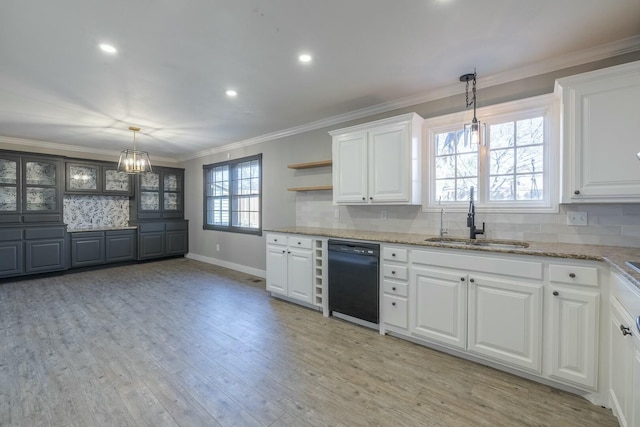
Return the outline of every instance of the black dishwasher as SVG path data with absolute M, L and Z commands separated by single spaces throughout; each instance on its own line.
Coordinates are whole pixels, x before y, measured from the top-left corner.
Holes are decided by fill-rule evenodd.
M 336 240 L 328 240 L 328 273 L 329 311 L 335 315 L 343 315 L 375 324 L 379 324 L 379 245 Z

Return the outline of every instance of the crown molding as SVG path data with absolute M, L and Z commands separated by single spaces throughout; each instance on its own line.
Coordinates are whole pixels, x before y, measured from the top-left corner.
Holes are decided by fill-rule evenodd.
M 460 83 L 456 83 L 421 94 L 403 98 L 327 118 L 298 126 L 240 141 L 231 143 L 179 157 L 179 161 L 186 161 L 236 149 L 331 126 L 375 115 L 456 95 L 463 94 Z M 540 75 L 640 50 L 640 35 L 624 39 L 552 58 L 544 61 L 488 76 L 477 78 L 482 87 L 490 87 Z
M 24 150 L 24 147 L 43 148 L 51 150 L 57 150 L 73 152 L 91 155 L 99 154 L 107 156 L 112 156 L 117 159 L 120 155 L 120 151 L 116 151 L 97 148 L 90 148 L 81 146 L 26 139 L 0 136 L 0 144 L 16 145 L 16 150 Z M 178 159 L 166 157 L 153 156 L 154 160 L 164 163 L 175 164 L 179 163 Z

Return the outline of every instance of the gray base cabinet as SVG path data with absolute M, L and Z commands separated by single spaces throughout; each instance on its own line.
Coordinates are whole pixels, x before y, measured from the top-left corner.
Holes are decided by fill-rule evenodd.
M 136 230 L 118 230 L 116 231 L 107 231 L 105 234 L 105 262 L 109 263 L 136 260 Z
M 188 252 L 188 220 L 176 220 L 174 221 L 158 221 L 138 223 L 138 237 L 139 241 L 138 250 L 138 259 L 149 259 L 180 255 L 183 255 Z
M 22 241 L 12 242 L 0 242 L 0 277 L 7 277 L 22 274 L 24 270 L 24 259 L 23 252 L 24 245 Z
M 52 225 L 50 226 L 26 226 L 6 228 L 0 228 L 0 278 L 18 276 L 27 274 L 53 272 L 67 269 L 67 240 L 66 225 Z
M 119 262 L 135 260 L 136 256 L 135 244 L 136 240 L 136 232 L 134 229 L 126 230 L 92 231 L 71 233 L 71 268 L 99 265 Z
M 71 233 L 71 268 L 78 267 L 105 264 L 105 239 L 104 232 L 101 231 L 97 232 L 91 232 Z

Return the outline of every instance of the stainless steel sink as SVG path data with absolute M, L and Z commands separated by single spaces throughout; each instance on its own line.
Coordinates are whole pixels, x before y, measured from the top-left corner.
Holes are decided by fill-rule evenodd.
M 471 246 L 484 247 L 496 249 L 521 249 L 526 248 L 530 245 L 526 242 L 502 240 L 476 240 L 456 238 L 436 237 L 425 239 L 426 242 L 440 243 L 444 245 L 459 246 Z

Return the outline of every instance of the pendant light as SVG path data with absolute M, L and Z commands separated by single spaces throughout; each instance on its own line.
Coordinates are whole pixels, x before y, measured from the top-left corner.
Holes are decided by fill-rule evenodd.
M 469 146 L 469 142 L 480 145 L 480 144 L 485 145 L 484 136 L 484 126 L 477 120 L 476 115 L 477 100 L 476 95 L 476 81 L 477 75 L 474 68 L 474 73 L 465 74 L 459 77 L 461 82 L 466 82 L 466 88 L 465 92 L 466 98 L 466 109 L 473 104 L 473 118 L 471 122 L 464 125 L 465 146 Z M 471 81 L 472 83 L 472 96 L 470 101 L 469 92 L 469 86 Z
M 149 159 L 148 152 L 136 150 L 136 132 L 140 131 L 139 127 L 130 126 L 129 130 L 133 131 L 133 150 L 126 149 L 121 152 L 117 169 L 118 171 L 125 172 L 129 174 L 138 174 L 152 171 L 151 165 Z

